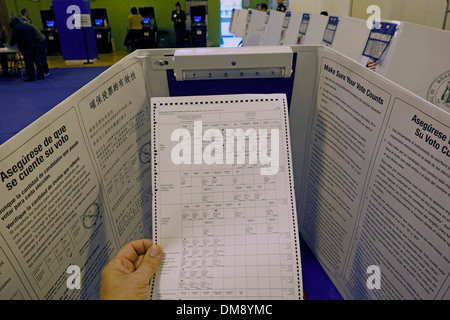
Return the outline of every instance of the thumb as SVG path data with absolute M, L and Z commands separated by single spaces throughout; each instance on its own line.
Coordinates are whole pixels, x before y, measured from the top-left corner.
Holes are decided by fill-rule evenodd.
M 161 263 L 162 257 L 162 249 L 159 245 L 153 244 L 147 251 L 141 263 L 137 269 L 137 272 L 141 273 L 143 276 L 149 279 L 155 274 L 159 267 Z

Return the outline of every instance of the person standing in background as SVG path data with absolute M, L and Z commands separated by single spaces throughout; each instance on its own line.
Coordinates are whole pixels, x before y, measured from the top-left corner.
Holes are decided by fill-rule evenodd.
M 143 37 L 142 26 L 143 18 L 138 12 L 137 8 L 133 7 L 131 10 L 131 15 L 128 16 L 127 24 L 127 28 L 128 34 L 127 36 L 131 42 L 131 52 L 135 51 L 137 49 L 141 49 L 143 45 Z
M 35 26 L 26 20 L 23 20 L 22 23 L 26 23 L 30 25 L 35 29 L 36 37 L 39 43 L 39 54 L 44 74 L 46 76 L 50 75 L 49 70 L 49 68 L 47 60 L 47 51 L 48 41 L 44 34 Z
M 36 27 L 32 25 L 34 27 L 39 44 L 39 54 L 44 74 L 46 76 L 50 75 L 49 70 L 49 68 L 47 60 L 47 51 L 48 41 L 44 34 Z
M 286 8 L 283 3 L 283 0 L 277 0 L 278 6 L 277 5 L 276 11 L 285 12 L 286 12 Z
M 13 46 L 17 43 L 19 49 L 22 54 L 24 59 L 27 78 L 25 81 L 35 81 L 35 65 L 37 72 L 37 77 L 39 80 L 44 79 L 44 75 L 43 71 L 42 64 L 39 53 L 39 42 L 36 33 L 35 28 L 31 25 L 27 23 L 21 23 L 17 17 L 13 17 L 10 22 L 10 26 L 12 29 L 12 37 L 10 41 L 10 46 Z
M 26 22 L 32 24 L 31 19 L 29 19 L 29 13 L 28 9 L 25 8 L 21 10 L 21 14 L 23 15 L 19 18 L 19 21 L 23 23 L 24 22 Z
M 179 2 L 177 2 L 175 6 L 176 6 L 176 9 L 172 11 L 172 14 L 171 19 L 174 23 L 174 26 L 176 38 L 176 47 L 183 47 L 184 45 L 184 38 L 186 30 L 186 23 L 185 25 L 186 17 L 185 13 L 182 9 L 181 11 L 181 6 Z

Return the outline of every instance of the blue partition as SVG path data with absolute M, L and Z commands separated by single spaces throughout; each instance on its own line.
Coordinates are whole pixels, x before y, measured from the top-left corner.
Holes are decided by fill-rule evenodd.
M 59 35 L 62 54 L 65 60 L 91 60 L 97 58 L 98 53 L 97 48 L 94 29 L 92 25 L 89 27 L 77 25 L 76 22 L 75 15 L 79 14 L 84 15 L 91 14 L 90 3 L 88 0 L 52 0 L 53 8 Z

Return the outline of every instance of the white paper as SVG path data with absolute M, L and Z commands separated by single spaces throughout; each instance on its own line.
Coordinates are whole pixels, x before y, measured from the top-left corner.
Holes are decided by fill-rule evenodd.
M 74 14 L 75 24 L 76 28 L 81 28 L 92 27 L 91 16 L 90 14 Z
M 185 97 L 181 98 L 152 98 L 152 108 L 154 213 L 153 218 L 154 238 L 164 249 L 163 261 L 154 292 L 155 299 L 302 299 L 301 264 L 297 228 L 294 191 L 290 153 L 286 99 L 284 95 L 239 95 L 234 96 Z M 272 135 L 268 142 L 271 147 L 269 153 L 260 153 L 274 155 L 275 149 L 270 140 L 275 136 L 272 130 L 279 130 L 279 139 L 275 140 L 279 146 L 279 167 L 270 175 L 261 175 L 261 168 L 268 168 L 260 162 L 253 164 L 249 163 L 250 155 L 257 151 L 249 146 L 245 153 L 248 162 L 237 164 L 238 151 L 233 158 L 234 164 L 224 160 L 229 149 L 223 152 L 223 164 L 209 164 L 205 162 L 209 143 L 205 141 L 208 130 L 215 130 L 223 136 L 231 129 L 253 130 L 267 129 Z M 192 135 L 193 143 L 198 143 L 199 149 L 193 145 L 191 164 L 174 162 L 172 151 L 178 141 L 171 141 L 172 133 L 181 128 Z M 223 146 L 229 145 L 225 137 L 219 144 L 214 154 Z M 200 121 L 202 129 L 197 125 Z

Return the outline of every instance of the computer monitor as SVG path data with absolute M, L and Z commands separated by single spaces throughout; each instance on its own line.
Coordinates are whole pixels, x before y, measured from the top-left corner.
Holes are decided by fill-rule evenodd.
M 150 25 L 153 18 L 153 24 L 155 19 L 154 8 L 152 7 L 140 7 L 139 9 L 138 7 L 139 14 L 143 17 L 143 21 L 142 24 L 145 25 Z
M 95 26 L 103 26 L 105 21 L 106 21 L 106 25 L 109 25 L 108 15 L 107 14 L 107 10 L 104 8 L 93 8 L 95 9 L 91 9 L 91 13 L 93 21 Z
M 204 6 L 191 6 L 190 9 L 190 13 L 192 21 L 192 22 L 197 23 L 204 23 L 205 21 L 206 7 Z
M 55 16 L 53 10 L 41 10 L 40 12 L 42 24 L 45 28 L 55 28 L 57 27 L 56 24 Z
M 49 20 L 45 21 L 45 24 L 47 28 L 54 28 L 55 26 L 55 21 L 53 20 Z

